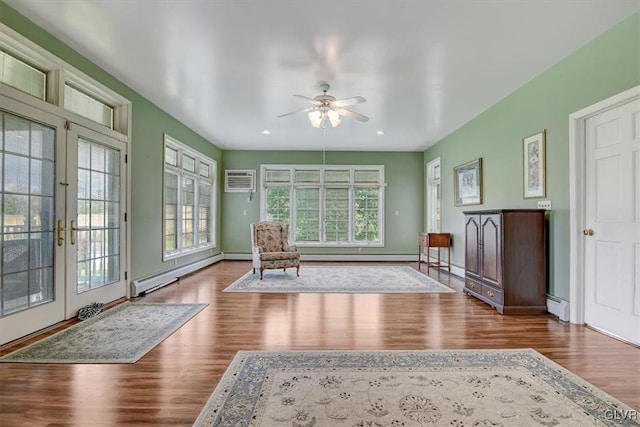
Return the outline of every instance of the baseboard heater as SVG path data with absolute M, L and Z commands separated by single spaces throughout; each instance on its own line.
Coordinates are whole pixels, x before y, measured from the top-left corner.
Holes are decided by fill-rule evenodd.
M 547 311 L 552 314 L 556 316 L 563 321 L 569 321 L 569 306 L 568 301 L 561 299 L 551 295 L 547 294 Z
M 164 272 L 160 274 L 136 280 L 131 282 L 131 293 L 133 297 L 139 296 L 157 289 L 177 281 L 181 277 L 208 266 L 224 259 L 223 253 L 207 258 L 203 260 L 192 263 Z

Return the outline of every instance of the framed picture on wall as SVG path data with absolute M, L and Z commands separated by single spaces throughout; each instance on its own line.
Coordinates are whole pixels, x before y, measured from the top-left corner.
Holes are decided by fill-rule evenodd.
M 482 204 L 482 159 L 479 158 L 455 167 L 454 168 L 454 200 L 455 206 L 461 206 Z
M 545 172 L 545 142 L 546 132 L 543 130 L 533 135 L 523 139 L 523 164 L 524 198 L 538 198 L 545 197 L 546 193 L 545 183 L 546 179 Z

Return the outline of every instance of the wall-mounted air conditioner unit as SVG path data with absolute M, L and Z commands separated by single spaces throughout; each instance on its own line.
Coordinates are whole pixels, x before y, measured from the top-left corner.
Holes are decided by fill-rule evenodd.
M 225 192 L 256 192 L 256 170 L 225 170 Z

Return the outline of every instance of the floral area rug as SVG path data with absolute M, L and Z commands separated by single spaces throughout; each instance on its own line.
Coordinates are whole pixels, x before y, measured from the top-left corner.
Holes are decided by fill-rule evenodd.
M 264 270 L 264 280 L 260 280 L 259 271 L 254 274 L 250 271 L 225 289 L 224 292 L 234 292 L 311 293 L 448 293 L 456 291 L 407 266 L 309 266 L 301 265 L 300 270 L 300 277 L 296 276 L 295 269 L 289 268 L 286 272 L 280 269 L 276 270 Z
M 94 317 L 72 326 L 42 340 L 0 358 L 0 362 L 49 363 L 134 363 L 177 330 L 209 304 L 131 303 L 125 302 Z
M 596 426 L 617 425 L 638 426 L 637 412 L 533 350 L 410 351 L 238 352 L 195 423 L 194 426 L 349 426 L 389 427 L 412 426 Z

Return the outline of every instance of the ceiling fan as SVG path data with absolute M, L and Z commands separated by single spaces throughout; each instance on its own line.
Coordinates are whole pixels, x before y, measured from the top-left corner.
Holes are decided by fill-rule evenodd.
M 328 119 L 332 127 L 337 127 L 341 122 L 341 116 L 348 117 L 365 123 L 369 118 L 360 114 L 343 108 L 343 107 L 366 102 L 365 98 L 359 96 L 337 100 L 333 96 L 326 94 L 331 86 L 326 82 L 321 82 L 319 86 L 322 90 L 324 94 L 311 98 L 306 96 L 295 94 L 293 96 L 307 100 L 312 106 L 277 116 L 279 118 L 302 112 L 308 113 L 308 118 L 311 124 L 314 128 L 324 128 Z

